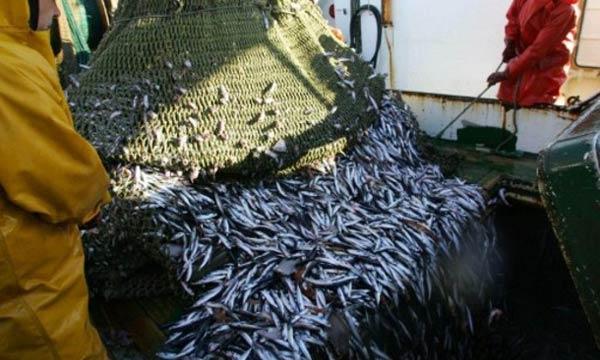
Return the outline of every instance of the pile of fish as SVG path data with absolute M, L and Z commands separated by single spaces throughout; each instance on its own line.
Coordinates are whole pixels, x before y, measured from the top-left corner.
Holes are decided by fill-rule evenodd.
M 380 108 L 378 122 L 361 136 L 359 143 L 349 153 L 331 161 L 315 174 L 303 174 L 252 184 L 218 182 L 203 185 L 191 184 L 187 178 L 136 168 L 131 173 L 137 185 L 146 191 L 146 200 L 137 205 L 137 211 L 150 213 L 155 241 L 151 242 L 174 266 L 179 284 L 195 301 L 181 320 L 171 326 L 169 340 L 160 358 L 271 358 L 308 359 L 322 355 L 331 358 L 348 355 L 354 358 L 407 358 L 469 358 L 477 318 L 488 311 L 489 258 L 494 256 L 494 236 L 487 225 L 485 200 L 479 188 L 457 179 L 445 179 L 437 166 L 424 162 L 415 144 L 418 129 L 409 112 L 387 96 Z

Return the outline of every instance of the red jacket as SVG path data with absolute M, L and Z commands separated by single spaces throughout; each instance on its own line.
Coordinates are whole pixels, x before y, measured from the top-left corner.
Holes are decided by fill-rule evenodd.
M 514 0 L 507 14 L 508 22 L 506 29 L 506 39 L 515 41 L 518 55 L 510 61 L 507 68 L 509 79 L 501 83 L 498 98 L 505 103 L 512 104 L 516 101 L 519 106 L 529 106 L 537 104 L 553 104 L 559 95 L 560 88 L 567 78 L 565 66 L 569 64 L 570 56 L 569 42 L 573 42 L 576 28 L 576 11 L 574 5 L 578 0 Z

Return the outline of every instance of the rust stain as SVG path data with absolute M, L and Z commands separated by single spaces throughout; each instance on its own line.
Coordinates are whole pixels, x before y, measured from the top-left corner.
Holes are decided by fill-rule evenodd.
M 405 96 L 412 96 L 424 99 L 437 99 L 443 102 L 471 102 L 476 98 L 472 97 L 459 95 L 450 95 L 409 91 L 404 91 L 401 93 Z M 567 120 L 573 121 L 573 111 L 569 112 L 566 107 L 555 105 L 540 105 L 538 106 L 528 107 L 527 109 L 544 111 L 548 111 L 559 114 L 558 116 Z M 484 98 L 477 100 L 477 105 L 482 105 L 486 104 L 495 105 L 501 105 L 499 101 L 495 99 Z
M 382 0 L 382 8 L 383 26 L 388 26 L 393 24 L 392 7 L 392 1 L 390 0 Z

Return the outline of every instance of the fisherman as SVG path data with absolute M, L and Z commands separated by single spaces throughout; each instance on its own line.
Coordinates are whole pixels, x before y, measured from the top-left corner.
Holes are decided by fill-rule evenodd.
M 505 40 L 506 47 L 503 53 L 503 61 L 508 64 L 505 71 L 495 72 L 489 76 L 488 82 L 491 85 L 501 82 L 498 99 L 505 104 L 524 107 L 542 104 L 553 104 L 559 96 L 560 88 L 567 79 L 566 67 L 569 63 L 576 27 L 577 17 L 576 0 L 514 0 L 507 14 L 508 21 Z
M 97 153 L 74 129 L 72 119 L 59 82 L 48 29 L 59 12 L 54 0 L 3 0 L 0 9 L 0 277 L 0 359 L 106 359 L 107 355 L 98 334 L 90 322 L 88 310 L 88 291 L 84 275 L 84 258 L 79 228 L 97 217 L 102 206 L 110 201 L 108 191 L 109 179 Z

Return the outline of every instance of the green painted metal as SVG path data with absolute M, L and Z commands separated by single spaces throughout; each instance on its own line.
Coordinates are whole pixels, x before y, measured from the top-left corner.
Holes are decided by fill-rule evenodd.
M 538 183 L 541 195 L 580 297 L 581 301 L 595 335 L 596 342 L 600 347 L 600 162 L 600 101 L 591 108 L 559 138 L 541 154 L 538 172 L 539 178 Z
M 507 179 L 534 184 L 536 183 L 537 173 L 537 157 L 531 154 L 515 152 L 499 154 L 492 151 L 488 148 L 479 147 L 464 143 L 460 143 L 455 141 L 441 140 L 429 138 L 426 143 L 439 152 L 442 158 L 449 158 L 453 157 L 457 158 L 456 168 L 446 175 L 458 176 L 471 182 L 484 184 L 486 178 L 500 176 Z
M 500 146 L 499 151 L 512 152 L 516 151 L 517 136 L 515 136 L 508 130 L 496 127 L 482 126 L 469 126 L 457 130 L 458 142 L 463 144 L 476 146 L 479 145 L 492 149 L 496 149 Z
M 512 204 L 522 204 L 538 208 L 543 208 L 537 185 L 537 156 L 520 152 L 507 152 L 499 153 L 486 148 L 458 142 L 428 138 L 425 142 L 425 152 L 432 162 L 437 163 L 442 167 L 442 171 L 448 176 L 457 176 L 470 182 L 479 184 L 490 194 L 494 194 L 503 188 L 506 199 Z

